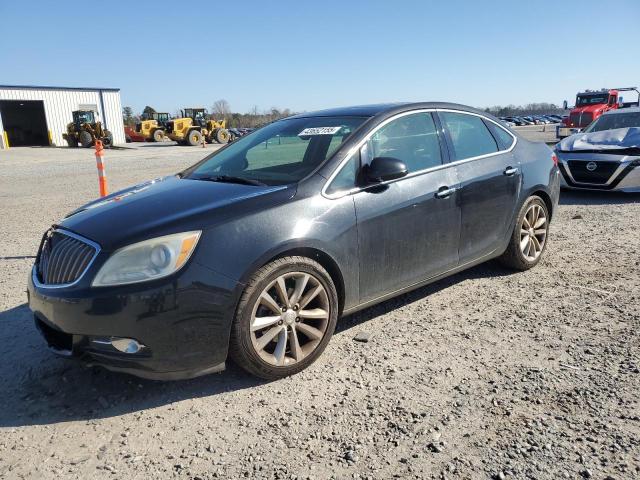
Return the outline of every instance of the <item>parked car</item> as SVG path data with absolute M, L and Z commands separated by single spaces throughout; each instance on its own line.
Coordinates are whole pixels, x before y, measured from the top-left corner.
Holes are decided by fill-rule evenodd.
M 518 116 L 517 118 L 521 125 L 521 126 L 532 125 L 535 123 L 533 121 L 528 119 L 525 117 Z
M 562 187 L 572 189 L 605 190 L 611 191 L 640 192 L 640 108 L 613 109 L 602 114 L 582 132 L 563 139 L 556 147 L 562 174 Z
M 48 345 L 60 355 L 83 357 L 88 363 L 149 378 L 169 379 L 188 378 L 223 369 L 228 356 L 249 372 L 271 380 L 299 372 L 317 359 L 330 340 L 338 318 L 493 258 L 518 271 L 534 267 L 540 260 L 548 244 L 548 227 L 558 204 L 559 174 L 554 154 L 545 144 L 526 141 L 483 111 L 448 103 L 416 103 L 343 108 L 302 114 L 274 122 L 226 146 L 178 174 L 134 186 L 88 204 L 69 214 L 44 235 L 28 284 L 29 306 Z

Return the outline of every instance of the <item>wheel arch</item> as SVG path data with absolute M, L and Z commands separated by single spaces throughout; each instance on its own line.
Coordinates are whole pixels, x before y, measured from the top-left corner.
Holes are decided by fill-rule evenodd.
M 270 255 L 252 266 L 242 279 L 244 285 L 252 274 L 259 269 L 277 259 L 289 256 L 301 256 L 309 258 L 318 262 L 327 272 L 335 285 L 338 298 L 338 315 L 340 316 L 344 308 L 345 298 L 345 284 L 342 272 L 338 264 L 332 256 L 319 248 L 307 246 L 288 246 L 277 252 Z
M 549 193 L 542 189 L 534 189 L 529 196 L 537 196 L 541 198 L 544 202 L 546 206 L 549 213 L 549 220 L 553 219 L 553 202 Z

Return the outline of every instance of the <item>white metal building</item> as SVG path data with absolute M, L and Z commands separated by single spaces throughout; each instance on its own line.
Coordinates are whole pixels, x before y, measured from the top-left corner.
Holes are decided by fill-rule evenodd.
M 0 148 L 19 146 L 44 146 L 48 145 L 67 146 L 62 136 L 72 119 L 72 112 L 76 110 L 93 110 L 96 114 L 97 120 L 101 121 L 106 128 L 112 132 L 115 145 L 125 143 L 124 129 L 120 96 L 120 90 L 116 88 L 85 88 L 38 86 L 22 86 L 0 85 Z

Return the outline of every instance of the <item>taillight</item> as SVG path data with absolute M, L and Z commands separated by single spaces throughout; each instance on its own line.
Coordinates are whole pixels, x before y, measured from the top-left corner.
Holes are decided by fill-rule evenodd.
M 554 152 L 551 157 L 553 162 L 556 167 L 558 166 L 559 160 L 556 154 Z

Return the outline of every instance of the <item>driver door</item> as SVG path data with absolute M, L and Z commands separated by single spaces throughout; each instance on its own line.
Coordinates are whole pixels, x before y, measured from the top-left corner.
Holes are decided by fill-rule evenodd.
M 455 267 L 458 263 L 458 244 L 461 221 L 460 209 L 457 203 L 457 181 L 455 168 L 447 166 L 442 142 L 432 114 L 428 112 L 419 112 L 398 117 L 377 130 L 360 151 L 362 165 L 367 165 L 374 157 L 393 157 L 405 163 L 409 172 L 406 177 L 365 188 L 354 195 L 358 231 L 361 301 L 365 302 L 418 283 Z

